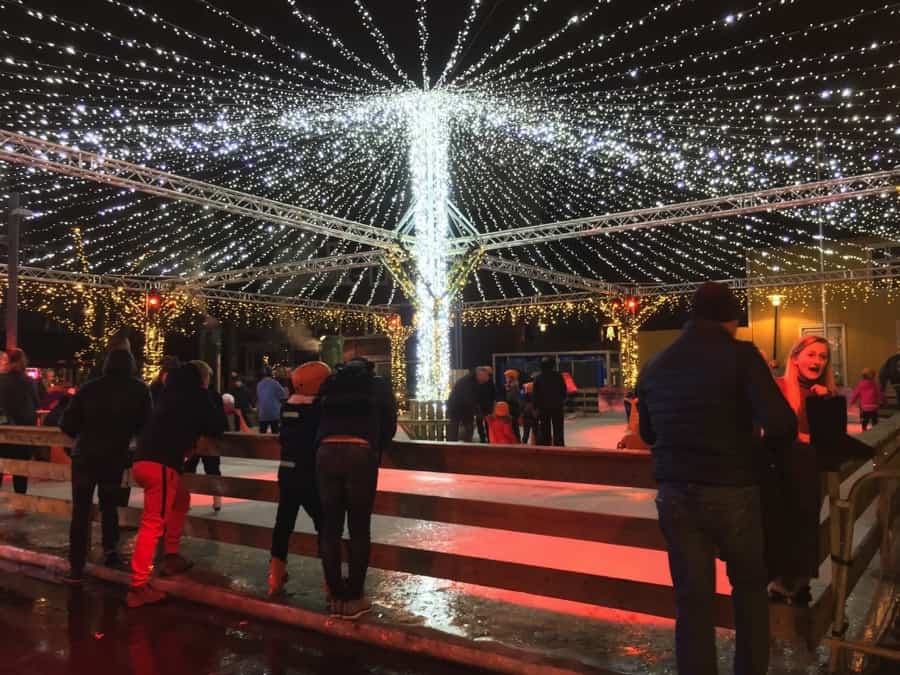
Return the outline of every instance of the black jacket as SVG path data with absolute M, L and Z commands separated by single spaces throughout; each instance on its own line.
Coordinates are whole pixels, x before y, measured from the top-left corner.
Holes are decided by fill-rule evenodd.
M 797 432 L 796 416 L 782 395 L 757 349 L 752 343 L 735 340 L 717 322 L 695 321 L 688 324 L 675 342 L 648 362 L 640 374 L 637 389 L 641 436 L 652 448 L 655 477 L 658 482 L 687 482 L 739 486 L 752 485 L 759 481 L 761 444 L 754 429 L 763 429 L 769 446 L 783 448 L 792 444 Z
M 319 399 L 311 397 L 303 397 L 304 402 L 290 402 L 290 398 L 282 407 L 280 439 L 281 443 L 281 470 L 293 470 L 315 472 L 316 460 L 316 441 L 321 413 Z
M 493 413 L 494 404 L 497 399 L 497 393 L 495 383 L 489 379 L 486 383 L 476 384 L 476 394 L 480 410 L 483 416 L 489 415 Z
M 447 404 L 448 416 L 456 418 L 473 417 L 480 410 L 479 395 L 479 385 L 474 374 L 470 373 L 460 378 L 454 385 L 451 391 Z
M 12 425 L 33 426 L 37 424 L 38 397 L 36 383 L 21 372 L 16 371 L 0 374 L 0 411 L 6 418 L 6 423 Z
M 60 426 L 65 433 L 77 440 L 71 456 L 114 462 L 125 462 L 130 441 L 140 433 L 150 416 L 152 408 L 150 393 L 148 387 L 133 376 L 135 362 L 129 351 L 117 350 L 109 353 L 105 363 L 103 376 L 88 382 L 77 391 L 63 414 Z
M 203 389 L 199 373 L 194 366 L 187 364 L 168 374 L 166 385 L 152 414 L 139 439 L 135 461 L 149 461 L 163 464 L 182 473 L 185 458 L 195 446 L 200 436 L 216 437 L 225 433 L 226 421 L 220 396 L 212 390 Z
M 533 384 L 533 403 L 536 410 L 558 410 L 564 407 L 567 396 L 567 390 L 565 382 L 561 374 L 554 370 L 542 370 L 535 378 Z
M 895 384 L 900 385 L 900 352 L 888 358 L 879 371 L 879 382 L 882 389 L 888 384 Z
M 382 378 L 371 373 L 366 366 L 351 363 L 324 381 L 320 389 L 321 415 L 317 437 L 318 441 L 331 436 L 354 436 L 365 439 L 379 456 L 390 443 L 396 431 L 397 417 L 395 398 L 387 382 Z

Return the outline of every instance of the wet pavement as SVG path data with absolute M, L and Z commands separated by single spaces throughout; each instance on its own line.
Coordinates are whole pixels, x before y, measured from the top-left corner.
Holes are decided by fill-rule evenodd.
M 269 623 L 261 623 L 189 603 L 168 601 L 158 606 L 126 611 L 123 589 L 90 580 L 83 589 L 73 589 L 29 575 L 8 564 L 0 563 L 0 634 L 2 638 L 0 673 L 7 675 L 207 675 L 415 675 L 477 675 L 482 672 L 401 654 L 374 650 L 352 642 L 342 641 Z

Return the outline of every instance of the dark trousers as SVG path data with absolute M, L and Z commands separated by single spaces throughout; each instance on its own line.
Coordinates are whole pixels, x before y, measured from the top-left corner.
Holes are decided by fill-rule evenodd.
M 878 424 L 879 420 L 879 410 L 867 411 L 860 410 L 860 420 L 863 432 L 868 429 L 869 425 L 874 426 Z
M 678 672 L 687 675 L 717 675 L 715 626 L 715 556 L 725 561 L 732 590 L 736 636 L 734 675 L 764 675 L 768 670 L 769 647 L 769 611 L 766 587 L 767 577 L 763 551 L 762 515 L 759 488 L 755 486 L 743 487 L 717 486 L 686 483 L 661 483 L 656 500 L 660 526 L 667 543 L 669 562 L 676 599 L 676 653 Z
M 476 416 L 476 425 L 479 438 L 481 443 L 488 443 L 489 440 L 486 422 L 484 414 L 480 414 Z
M 448 422 L 447 441 L 453 442 L 462 441 L 467 443 L 471 443 L 473 439 L 474 429 L 473 416 L 467 416 L 460 417 L 451 415 Z M 460 428 L 462 428 L 462 432 L 460 434 Z
M 262 434 L 267 433 L 268 430 L 271 429 L 271 433 L 276 435 L 280 433 L 280 420 L 274 420 L 270 421 L 259 421 L 259 432 Z
M 320 535 L 320 548 L 325 577 L 332 596 L 339 600 L 353 600 L 362 598 L 370 553 L 370 522 L 377 487 L 378 469 L 378 457 L 366 444 L 324 442 L 319 448 L 317 458 L 317 474 L 322 506 L 322 529 Z M 349 577 L 345 584 L 341 574 L 341 539 L 346 519 L 349 536 Z
M 69 557 L 71 569 L 75 574 L 81 572 L 86 562 L 90 536 L 90 522 L 94 491 L 97 487 L 101 516 L 103 552 L 115 552 L 119 542 L 119 525 L 117 508 L 121 499 L 121 485 L 124 468 L 124 458 L 121 463 L 75 457 L 72 462 L 72 517 L 70 527 Z
M 220 462 L 221 458 L 217 456 L 203 456 L 195 455 L 185 463 L 185 473 L 196 473 L 199 464 L 202 460 L 204 471 L 206 475 L 221 476 Z
M 281 467 L 278 472 L 279 500 L 275 523 L 272 536 L 271 557 L 283 560 L 287 560 L 290 536 L 294 530 L 301 505 L 313 522 L 316 531 L 321 532 L 322 512 L 315 463 L 307 466 L 297 467 Z
M 0 447 L 0 458 L 20 460 L 31 460 L 33 456 L 33 448 L 29 446 L 21 446 L 5 445 Z M 28 476 L 23 476 L 13 475 L 13 487 L 15 492 L 19 494 L 26 494 L 28 483 Z M 1 488 L 4 474 L 0 471 L 0 486 Z
M 546 446 L 552 445 L 557 446 L 564 446 L 564 413 L 562 409 L 544 409 L 539 411 L 538 430 L 538 444 Z
M 530 439 L 533 435 L 536 441 L 538 427 L 536 418 L 527 416 L 523 416 L 522 420 L 521 443 L 528 444 Z

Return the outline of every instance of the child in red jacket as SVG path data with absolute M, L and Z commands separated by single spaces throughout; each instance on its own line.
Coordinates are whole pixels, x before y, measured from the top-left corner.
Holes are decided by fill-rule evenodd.
M 488 416 L 486 419 L 488 427 L 488 436 L 490 444 L 503 444 L 508 445 L 517 444 L 520 442 L 514 431 L 508 403 L 504 401 L 499 401 L 495 403 L 493 415 Z
M 865 368 L 862 373 L 862 378 L 854 390 L 849 402 L 850 406 L 858 401 L 860 406 L 860 419 L 863 431 L 867 430 L 869 423 L 873 426 L 878 423 L 878 413 L 883 401 L 883 394 L 879 385 L 875 380 L 875 372 L 869 368 Z

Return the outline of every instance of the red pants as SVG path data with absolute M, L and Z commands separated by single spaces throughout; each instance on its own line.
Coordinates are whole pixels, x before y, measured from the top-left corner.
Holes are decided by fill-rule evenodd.
M 139 461 L 133 465 L 133 476 L 136 483 L 144 489 L 144 503 L 141 521 L 134 548 L 132 559 L 132 587 L 138 587 L 146 584 L 149 580 L 158 540 L 164 534 L 164 550 L 166 554 L 174 554 L 178 552 L 186 514 L 190 506 L 190 494 L 183 486 L 178 472 L 162 464 L 148 461 Z

